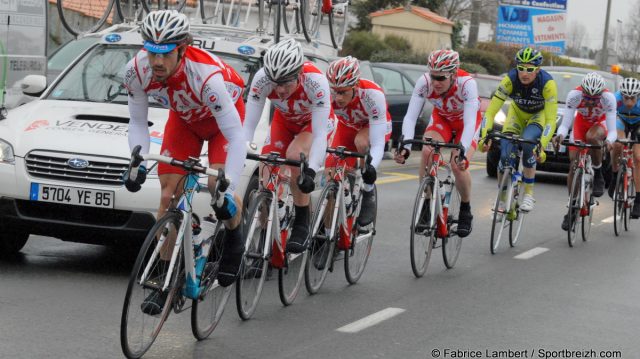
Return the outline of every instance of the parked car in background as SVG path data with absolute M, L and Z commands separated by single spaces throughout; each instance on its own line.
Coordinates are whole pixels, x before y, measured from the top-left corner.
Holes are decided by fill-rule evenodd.
M 611 91 L 617 91 L 622 80 L 621 76 L 603 71 L 597 71 L 592 69 L 560 66 L 556 67 L 552 66 L 542 67 L 553 76 L 558 88 L 558 109 L 556 119 L 556 130 L 560 125 L 563 118 L 567 94 L 571 90 L 581 85 L 582 78 L 587 74 L 594 71 L 603 76 L 607 84 L 607 88 Z M 569 161 L 568 154 L 565 147 L 561 147 L 556 155 L 550 143 L 545 149 L 547 159 L 545 163 L 537 165 L 538 171 L 565 173 L 569 173 Z M 486 165 L 487 175 L 494 177 L 497 175 L 497 167 L 500 156 L 500 147 L 498 141 L 493 141 L 490 149 L 487 154 Z M 604 160 L 605 178 L 608 186 L 610 166 L 608 153 Z M 500 118 L 496 117 L 494 124 L 494 130 L 501 131 L 504 123 L 504 117 Z

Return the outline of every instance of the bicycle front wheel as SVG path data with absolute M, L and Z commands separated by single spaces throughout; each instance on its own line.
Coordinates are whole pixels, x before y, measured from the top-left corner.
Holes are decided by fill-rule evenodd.
M 356 284 L 362 275 L 366 266 L 371 250 L 372 244 L 375 234 L 375 227 L 377 216 L 377 188 L 374 186 L 374 197 L 376 200 L 376 204 L 374 220 L 371 224 L 361 227 L 357 224 L 357 220 L 354 221 L 354 225 L 351 231 L 351 248 L 345 251 L 345 257 L 344 266 L 346 279 L 351 284 Z M 362 194 L 361 190 L 358 208 L 361 208 Z
M 193 334 L 196 339 L 201 340 L 208 338 L 219 322 L 223 313 L 231 291 L 231 286 L 225 287 L 220 286 L 216 278 L 219 266 L 219 262 L 223 254 L 223 243 L 224 231 L 220 225 L 217 231 L 209 240 L 212 240 L 211 247 L 205 267 L 202 274 L 201 285 L 201 292 L 198 299 L 193 301 L 191 315 L 191 325 Z
M 524 184 L 521 182 L 517 182 L 517 191 L 513 190 L 514 194 L 512 201 L 511 209 L 509 213 L 510 218 L 509 235 L 509 243 L 511 247 L 514 247 L 520 238 L 521 230 L 527 214 L 525 211 L 521 211 L 520 208 L 522 198 L 519 194 L 524 194 Z
M 626 206 L 626 201 L 624 187 L 624 176 L 626 169 L 624 166 L 620 166 L 617 176 L 615 184 L 614 199 L 614 235 L 619 236 L 626 221 L 625 215 L 627 215 Z
M 57 8 L 60 20 L 63 26 L 74 36 L 95 32 L 103 26 L 107 20 L 112 10 L 113 6 L 114 0 L 108 0 L 105 7 L 105 0 L 84 0 L 81 6 L 75 2 L 68 0 L 57 0 Z M 100 17 L 96 18 L 91 15 L 94 13 L 101 13 Z M 87 10 L 92 13 L 87 14 L 83 11 Z
M 455 234 L 456 230 L 453 225 L 458 218 L 459 214 L 461 198 L 456 186 L 452 186 L 448 210 L 448 217 L 447 221 L 448 225 L 448 231 L 449 235 L 443 239 L 442 246 L 442 253 L 445 266 L 450 269 L 454 267 L 458 259 L 462 243 L 462 238 Z
M 498 191 L 494 207 L 490 243 L 490 250 L 492 254 L 496 254 L 504 230 L 509 223 L 507 224 L 508 212 L 504 206 L 506 205 L 507 199 L 511 197 L 511 170 L 507 169 L 503 173 L 499 184 Z
M 435 223 L 433 212 L 427 222 L 422 218 L 428 214 L 422 212 L 425 207 L 424 202 L 427 202 L 427 208 L 431 209 L 435 208 L 434 186 L 435 182 L 433 178 L 429 176 L 424 178 L 420 183 L 414 204 L 410 227 L 410 255 L 412 271 L 416 277 L 420 278 L 425 274 L 436 238 L 435 236 L 436 228 L 430 224 Z M 426 224 L 427 228 L 422 228 L 419 225 L 421 218 Z
M 568 235 L 568 243 L 570 247 L 574 246 L 576 238 L 576 229 L 577 217 L 580 213 L 581 203 L 579 202 L 580 192 L 581 190 L 580 185 L 584 170 L 578 167 L 575 171 L 571 187 L 570 194 L 568 210 L 568 223 L 569 225 L 567 233 Z
M 245 243 L 245 251 L 242 265 L 236 285 L 236 305 L 239 316 L 244 320 L 250 319 L 256 309 L 263 287 L 266 276 L 268 261 L 264 256 L 264 247 L 270 245 L 271 236 L 267 229 L 268 220 L 271 198 L 269 193 L 261 192 L 255 197 L 249 215 L 250 222 Z
M 592 225 L 593 214 L 595 207 L 596 203 L 594 198 L 592 195 L 592 188 L 590 184 L 590 188 L 585 191 L 585 195 L 588 199 L 586 202 L 588 206 L 588 214 L 582 217 L 581 229 L 582 239 L 583 241 L 587 241 L 589 237 Z
M 171 242 L 175 240 L 181 224 L 181 214 L 174 212 L 167 212 L 152 228 L 148 234 L 141 248 L 135 263 L 129 280 L 122 313 L 120 337 L 122 350 L 127 358 L 140 358 L 150 347 L 156 338 L 166 319 L 173 305 L 174 298 L 179 289 L 177 285 L 182 264 L 182 246 L 178 247 L 179 252 L 173 270 L 169 274 L 169 265 L 170 251 L 175 248 Z M 165 298 L 164 303 L 159 312 L 152 311 L 142 303 L 148 300 L 153 296 L 161 296 Z M 169 286 L 163 291 L 162 287 L 169 276 Z M 162 261 L 161 256 L 167 259 Z
M 308 251 L 305 250 L 303 253 L 295 253 L 285 252 L 285 261 L 283 267 L 279 268 L 278 275 L 278 286 L 280 299 L 283 305 L 287 306 L 293 303 L 301 287 L 304 276 L 304 269 L 307 261 Z M 288 220 L 288 225 L 285 232 L 287 237 L 286 240 L 288 241 L 291 234 L 294 220 L 293 217 Z M 282 242 L 284 249 L 286 241 Z
M 304 272 L 305 274 L 305 286 L 309 294 L 314 294 L 318 292 L 326 277 L 329 269 L 332 263 L 335 246 L 335 233 L 330 233 L 331 222 L 331 215 L 333 210 L 333 206 L 329 206 L 337 199 L 337 185 L 333 182 L 328 182 L 322 191 L 315 206 L 311 222 L 311 232 L 309 252 Z

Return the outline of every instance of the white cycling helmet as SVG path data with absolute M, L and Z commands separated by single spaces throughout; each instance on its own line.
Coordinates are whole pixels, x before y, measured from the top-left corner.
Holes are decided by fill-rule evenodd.
M 599 96 L 604 91 L 605 87 L 605 82 L 602 76 L 595 72 L 591 72 L 586 75 L 581 82 L 581 86 L 584 93 L 590 96 Z
M 333 61 L 330 65 L 326 73 L 326 75 L 331 87 L 339 88 L 343 88 L 355 86 L 359 82 L 360 78 L 359 62 L 357 58 L 350 56 L 349 56 Z
M 640 80 L 639 80 L 635 78 L 625 78 L 622 83 L 620 87 L 620 91 L 622 95 L 627 96 L 638 96 L 640 93 Z
M 270 47 L 266 52 L 264 56 L 264 69 L 266 74 L 269 79 L 275 82 L 280 82 L 288 80 L 298 75 L 304 62 L 304 57 L 302 47 L 298 42 L 291 38 L 289 38 Z
M 141 30 L 142 36 L 145 41 L 158 45 L 171 44 L 180 44 L 189 38 L 190 25 L 187 16 L 174 10 L 160 10 L 150 12 L 144 19 L 141 26 Z M 176 47 L 174 45 L 171 50 Z

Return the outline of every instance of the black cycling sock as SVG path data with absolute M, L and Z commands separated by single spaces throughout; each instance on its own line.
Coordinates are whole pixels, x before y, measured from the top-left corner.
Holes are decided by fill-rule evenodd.
M 236 228 L 232 229 L 226 229 L 225 250 L 234 253 L 238 253 L 244 251 L 244 244 L 242 240 L 242 232 L 241 227 L 239 224 Z
M 460 205 L 460 211 L 469 211 L 470 213 L 470 202 L 461 202 Z
M 640 192 L 636 192 L 634 202 L 636 203 L 640 203 Z
M 308 223 L 308 216 L 309 206 L 300 206 L 294 205 L 295 209 L 295 218 L 294 223 L 300 223 L 304 224 Z

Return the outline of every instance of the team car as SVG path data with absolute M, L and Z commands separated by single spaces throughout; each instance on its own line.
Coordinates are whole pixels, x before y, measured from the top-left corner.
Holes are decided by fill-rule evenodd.
M 23 80 L 24 92 L 31 96 L 41 94 L 38 99 L 9 111 L 7 119 L 0 122 L 0 256 L 14 255 L 23 248 L 30 234 L 56 237 L 62 240 L 136 248 L 154 223 L 160 195 L 160 187 L 155 166 L 151 169 L 141 190 L 135 194 L 129 193 L 123 185 L 122 176 L 129 163 L 127 92 L 123 85 L 125 64 L 140 50 L 143 41 L 135 26 L 121 24 L 85 37 L 95 37 L 96 41 L 84 41 L 87 47 L 49 86 L 44 76 L 29 76 Z M 211 25 L 192 25 L 193 45 L 211 51 L 237 70 L 249 87 L 253 75 L 261 66 L 261 56 L 271 43 L 271 39 L 255 36 L 253 32 Z M 152 153 L 159 153 L 168 112 L 157 99 L 150 98 L 149 125 Z M 247 206 L 249 194 L 258 187 L 258 164 L 247 160 L 236 190 Z M 266 136 L 271 115 L 270 106 L 265 106 L 252 146 L 258 151 Z M 316 47 L 304 45 L 306 57 L 324 71 L 329 64 Z M 211 213 L 210 195 L 202 194 L 194 197 L 194 212 L 203 215 Z M 207 155 L 203 153 L 200 160 L 207 165 Z M 200 181 L 206 188 L 206 178 Z

